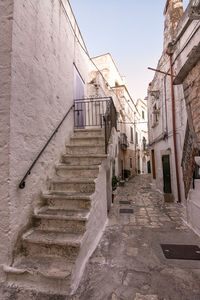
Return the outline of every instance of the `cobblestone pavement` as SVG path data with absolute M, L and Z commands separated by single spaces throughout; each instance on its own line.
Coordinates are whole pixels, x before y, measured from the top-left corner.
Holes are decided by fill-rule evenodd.
M 100 243 L 90 259 L 87 265 L 82 282 L 75 296 L 70 299 L 77 300 L 165 300 L 200 300 L 200 261 L 184 260 L 170 260 L 165 258 L 161 250 L 160 243 L 193 244 L 200 246 L 200 240 L 182 221 L 181 217 L 182 213 L 182 209 L 181 205 L 174 203 L 164 203 L 162 196 L 157 192 L 151 190 L 149 175 L 140 175 L 127 182 L 124 187 L 119 187 L 117 190 L 115 200 L 109 216 L 109 223 Z M 120 213 L 120 209 L 133 209 L 133 214 Z M 131 201 L 124 204 L 119 202 L 121 201 Z

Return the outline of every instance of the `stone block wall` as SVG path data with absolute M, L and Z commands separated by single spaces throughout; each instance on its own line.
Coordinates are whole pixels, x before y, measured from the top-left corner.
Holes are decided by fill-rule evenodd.
M 175 30 L 177 26 L 179 21 L 183 14 L 183 0 L 167 0 L 165 9 L 164 13 L 165 17 L 164 36 L 164 47 L 162 48 L 166 49 L 168 44 L 169 43 L 173 41 Z
M 195 146 L 200 150 L 200 60 L 195 66 L 189 73 L 185 79 L 183 84 L 186 104 L 187 109 L 189 126 L 193 137 L 194 139 Z
M 190 128 L 189 127 L 187 123 L 187 126 L 184 145 L 183 151 L 182 166 L 183 174 L 183 178 L 185 189 L 185 199 L 187 199 L 188 194 L 191 187 L 195 163 L 194 158 L 197 153 L 197 151 L 194 145 L 193 140 L 193 139 Z

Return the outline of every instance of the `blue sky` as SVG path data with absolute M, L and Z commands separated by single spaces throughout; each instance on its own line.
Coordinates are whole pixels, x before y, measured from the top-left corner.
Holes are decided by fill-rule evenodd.
M 154 75 L 152 71 L 147 70 L 147 66 L 156 67 L 159 58 L 162 52 L 163 42 L 163 32 L 164 20 L 163 11 L 167 0 L 80 0 L 70 0 L 74 12 L 87 47 L 91 57 L 110 52 L 118 67 L 121 74 L 126 77 L 127 86 L 131 94 L 134 99 L 146 97 L 148 84 L 152 79 Z M 184 0 L 185 7 L 189 0 Z

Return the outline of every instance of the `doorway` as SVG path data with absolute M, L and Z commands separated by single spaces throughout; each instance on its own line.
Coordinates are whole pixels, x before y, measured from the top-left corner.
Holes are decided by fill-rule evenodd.
M 163 185 L 164 183 L 163 189 L 165 194 L 171 194 L 172 191 L 171 186 L 171 182 L 170 165 L 170 156 L 168 155 L 163 155 L 162 158 L 163 175 Z
M 153 179 L 156 179 L 156 175 L 155 160 L 155 155 L 154 150 L 151 150 L 151 155 L 152 153 L 151 157 L 152 155 L 152 167 Z

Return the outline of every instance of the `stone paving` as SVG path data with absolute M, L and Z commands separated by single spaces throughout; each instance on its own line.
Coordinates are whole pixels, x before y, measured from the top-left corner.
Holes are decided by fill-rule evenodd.
M 80 286 L 75 296 L 70 299 L 91 300 L 200 300 L 200 261 L 178 260 L 170 260 L 165 258 L 160 247 L 160 243 L 195 244 L 200 246 L 200 238 L 195 235 L 182 221 L 182 206 L 175 203 L 164 203 L 163 198 L 159 193 L 151 190 L 150 179 L 149 175 L 140 175 L 127 182 L 124 187 L 118 187 L 112 209 L 110 213 L 108 225 L 100 243 L 90 259 Z M 133 208 L 134 214 L 127 214 L 119 213 L 120 208 Z M 130 204 L 119 204 L 119 201 L 130 201 Z
M 49 296 L 29 291 L 11 289 L 6 297 L 0 300 L 108 300 L 200 300 L 200 261 L 184 260 L 170 260 L 165 258 L 160 247 L 160 243 L 192 244 L 200 246 L 200 238 L 193 233 L 182 221 L 182 206 L 175 203 L 164 203 L 163 198 L 159 193 L 151 190 L 150 179 L 149 175 L 140 175 L 127 182 L 124 187 L 119 187 L 116 192 L 113 206 L 109 215 L 109 223 L 99 244 L 89 261 L 87 265 L 81 282 L 79 288 L 74 296 L 67 297 L 55 295 Z M 118 213 L 123 209 L 133 209 L 133 214 Z M 130 204 L 119 204 L 120 201 L 130 201 Z

